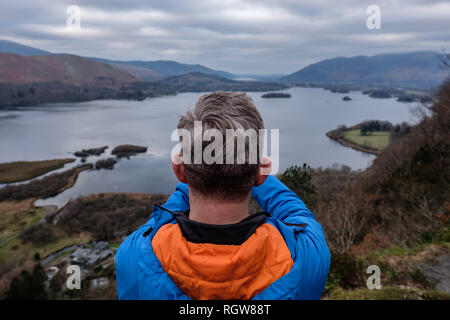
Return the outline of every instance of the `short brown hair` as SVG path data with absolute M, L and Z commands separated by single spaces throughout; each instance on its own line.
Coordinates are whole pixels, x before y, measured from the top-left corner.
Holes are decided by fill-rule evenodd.
M 241 129 L 245 131 L 252 129 L 258 133 L 260 129 L 264 129 L 263 121 L 251 98 L 244 93 L 218 91 L 200 97 L 194 109 L 181 116 L 177 128 L 189 130 L 192 139 L 193 137 L 194 121 L 201 121 L 203 131 L 210 129 L 217 129 L 223 134 L 223 155 L 225 158 L 226 150 L 225 134 L 227 129 Z M 245 162 L 241 164 L 227 164 L 223 160 L 223 164 L 214 163 L 206 164 L 183 163 L 188 183 L 194 190 L 205 196 L 229 199 L 242 199 L 246 197 L 254 184 L 257 174 L 260 160 L 259 135 L 257 133 L 257 159 L 256 163 L 249 161 L 249 141 L 245 139 Z M 202 152 L 209 143 L 202 141 Z M 193 155 L 194 147 L 192 143 L 191 150 Z M 235 149 L 235 158 L 237 154 Z

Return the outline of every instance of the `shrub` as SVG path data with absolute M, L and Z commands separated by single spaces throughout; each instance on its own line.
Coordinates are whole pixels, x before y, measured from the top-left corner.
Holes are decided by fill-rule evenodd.
M 34 260 L 38 262 L 39 260 L 40 262 L 41 258 L 39 252 L 35 252 L 34 256 L 33 257 Z
M 138 199 L 122 194 L 104 194 L 100 197 L 89 197 L 76 199 L 66 206 L 61 215 L 58 225 L 69 234 L 76 234 L 80 232 L 85 231 L 92 233 L 97 240 L 113 240 L 129 234 L 139 226 L 145 223 L 152 211 L 153 203 L 165 201 L 166 197 L 157 195 L 151 196 L 147 199 Z
M 335 283 L 344 288 L 353 288 L 361 286 L 364 282 L 361 275 L 365 274 L 364 273 L 362 262 L 357 259 L 351 255 L 347 254 L 333 254 L 331 257 L 331 261 L 329 275 L 329 281 Z
M 312 182 L 312 177 L 310 173 L 310 168 L 305 162 L 302 167 L 296 165 L 290 167 L 284 172 L 280 175 L 280 180 L 295 193 L 300 196 L 308 208 L 313 209 L 316 207 L 316 190 Z
M 54 242 L 57 238 L 52 229 L 48 224 L 44 223 L 40 223 L 27 229 L 20 235 L 20 239 L 24 242 L 32 243 L 33 246 L 42 246 Z M 35 257 L 36 259 L 36 254 Z
M 23 270 L 18 277 L 14 278 L 11 283 L 9 289 L 6 294 L 6 299 L 11 300 L 43 300 L 47 298 L 47 293 L 45 287 L 45 282 L 47 278 L 45 273 L 41 265 L 37 264 L 34 268 L 31 276 L 27 271 Z

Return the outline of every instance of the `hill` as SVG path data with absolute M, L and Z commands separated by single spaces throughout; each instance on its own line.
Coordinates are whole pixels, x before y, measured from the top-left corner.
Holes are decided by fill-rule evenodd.
M 192 72 L 201 72 L 207 74 L 213 74 L 232 79 L 237 77 L 233 74 L 225 71 L 215 70 L 199 64 L 186 64 L 168 60 L 146 61 L 122 61 L 91 57 L 83 57 L 87 59 L 108 64 L 114 67 L 128 72 L 135 76 L 151 81 L 155 81 L 169 76 L 180 75 Z M 25 56 L 38 55 L 53 55 L 53 53 L 24 45 L 7 40 L 0 40 L 0 52 L 17 54 Z
M 175 94 L 173 90 L 156 83 L 151 83 L 132 75 L 126 71 L 117 69 L 107 64 L 71 55 L 24 56 L 8 53 L 0 53 L 0 108 L 32 105 L 55 102 L 74 102 L 104 99 L 123 99 L 142 100 L 146 98 L 168 94 Z
M 439 57 L 443 57 L 443 55 L 435 52 L 427 51 L 421 52 L 414 52 L 394 54 L 383 54 L 372 56 L 339 57 L 331 59 L 327 59 L 310 65 L 302 69 L 287 76 L 280 78 L 281 81 L 298 84 L 307 83 L 323 84 L 340 83 L 374 85 L 421 86 L 428 86 L 437 85 L 444 81 L 449 74 L 448 70 L 444 71 L 440 66 L 440 62 Z
M 201 73 L 199 72 L 192 72 L 184 75 L 174 76 L 158 81 L 157 83 L 168 87 L 178 92 L 204 92 L 220 90 L 227 91 L 270 91 L 286 89 L 288 86 L 281 83 L 262 82 L 254 81 L 237 81 L 215 75 Z
M 51 55 L 52 53 L 42 50 L 27 46 L 14 42 L 6 40 L 0 40 L 0 53 L 12 53 L 21 55 L 25 56 L 38 55 Z
M 124 71 L 116 69 L 107 64 L 97 62 L 80 57 L 71 55 L 24 56 L 8 53 L 0 53 L 0 82 L 11 84 L 39 83 L 44 82 L 59 82 L 64 84 L 77 85 L 83 85 L 107 87 L 119 87 L 126 84 L 144 81 Z
M 306 164 L 302 167 L 296 166 L 288 168 L 279 178 L 301 197 L 313 212 L 324 230 L 331 253 L 331 267 L 323 295 L 329 299 L 449 299 L 450 288 L 448 281 L 447 264 L 450 258 L 450 82 L 446 81 L 442 86 L 432 106 L 423 106 L 421 121 L 393 140 L 373 161 L 370 167 L 362 171 L 353 171 L 348 167 L 319 168 L 307 170 Z M 371 265 L 380 266 L 382 287 L 379 291 L 367 289 L 367 267 Z
M 231 79 L 236 76 L 226 71 L 215 70 L 204 66 L 199 64 L 187 64 L 181 63 L 174 61 L 169 60 L 147 61 L 117 61 L 105 59 L 97 58 L 88 58 L 96 61 L 100 61 L 106 63 L 111 64 L 117 67 L 119 65 L 127 66 L 127 67 L 131 66 L 143 69 L 147 69 L 151 70 L 154 74 L 154 78 L 149 80 L 155 80 L 155 78 L 162 78 L 172 76 L 181 75 L 194 72 L 200 72 L 205 74 L 216 75 L 227 78 Z M 133 69 L 128 69 L 129 72 L 136 75 Z
M 141 78 L 148 81 L 155 81 L 160 80 L 165 77 L 163 75 L 158 73 L 151 69 L 136 66 L 127 64 L 117 63 L 108 63 L 108 64 L 117 69 L 119 69 L 127 72 L 136 77 Z

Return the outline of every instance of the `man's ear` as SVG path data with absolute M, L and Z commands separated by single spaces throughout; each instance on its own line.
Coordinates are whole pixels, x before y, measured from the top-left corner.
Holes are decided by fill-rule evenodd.
M 272 164 L 270 158 L 266 157 L 263 157 L 260 162 L 260 165 L 259 165 L 257 177 L 254 185 L 257 186 L 263 184 L 267 177 L 270 173 L 272 168 Z
M 172 165 L 173 170 L 178 180 L 183 183 L 187 183 L 186 175 L 184 169 L 184 168 L 180 154 L 173 154 L 171 159 Z

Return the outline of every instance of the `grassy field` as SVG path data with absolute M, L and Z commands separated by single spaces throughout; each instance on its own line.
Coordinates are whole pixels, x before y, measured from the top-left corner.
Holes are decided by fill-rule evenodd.
M 72 158 L 67 158 L 65 159 L 58 159 L 38 161 L 21 161 L 6 163 L 0 163 L 0 183 L 10 183 L 23 181 L 31 179 L 42 175 L 48 172 L 62 168 L 67 163 L 73 162 L 76 160 Z
M 354 130 L 345 131 L 342 137 L 347 140 L 356 144 L 371 148 L 378 150 L 382 150 L 386 148 L 389 143 L 389 139 L 390 133 L 388 132 L 372 132 L 368 135 L 362 135 L 359 129 Z

